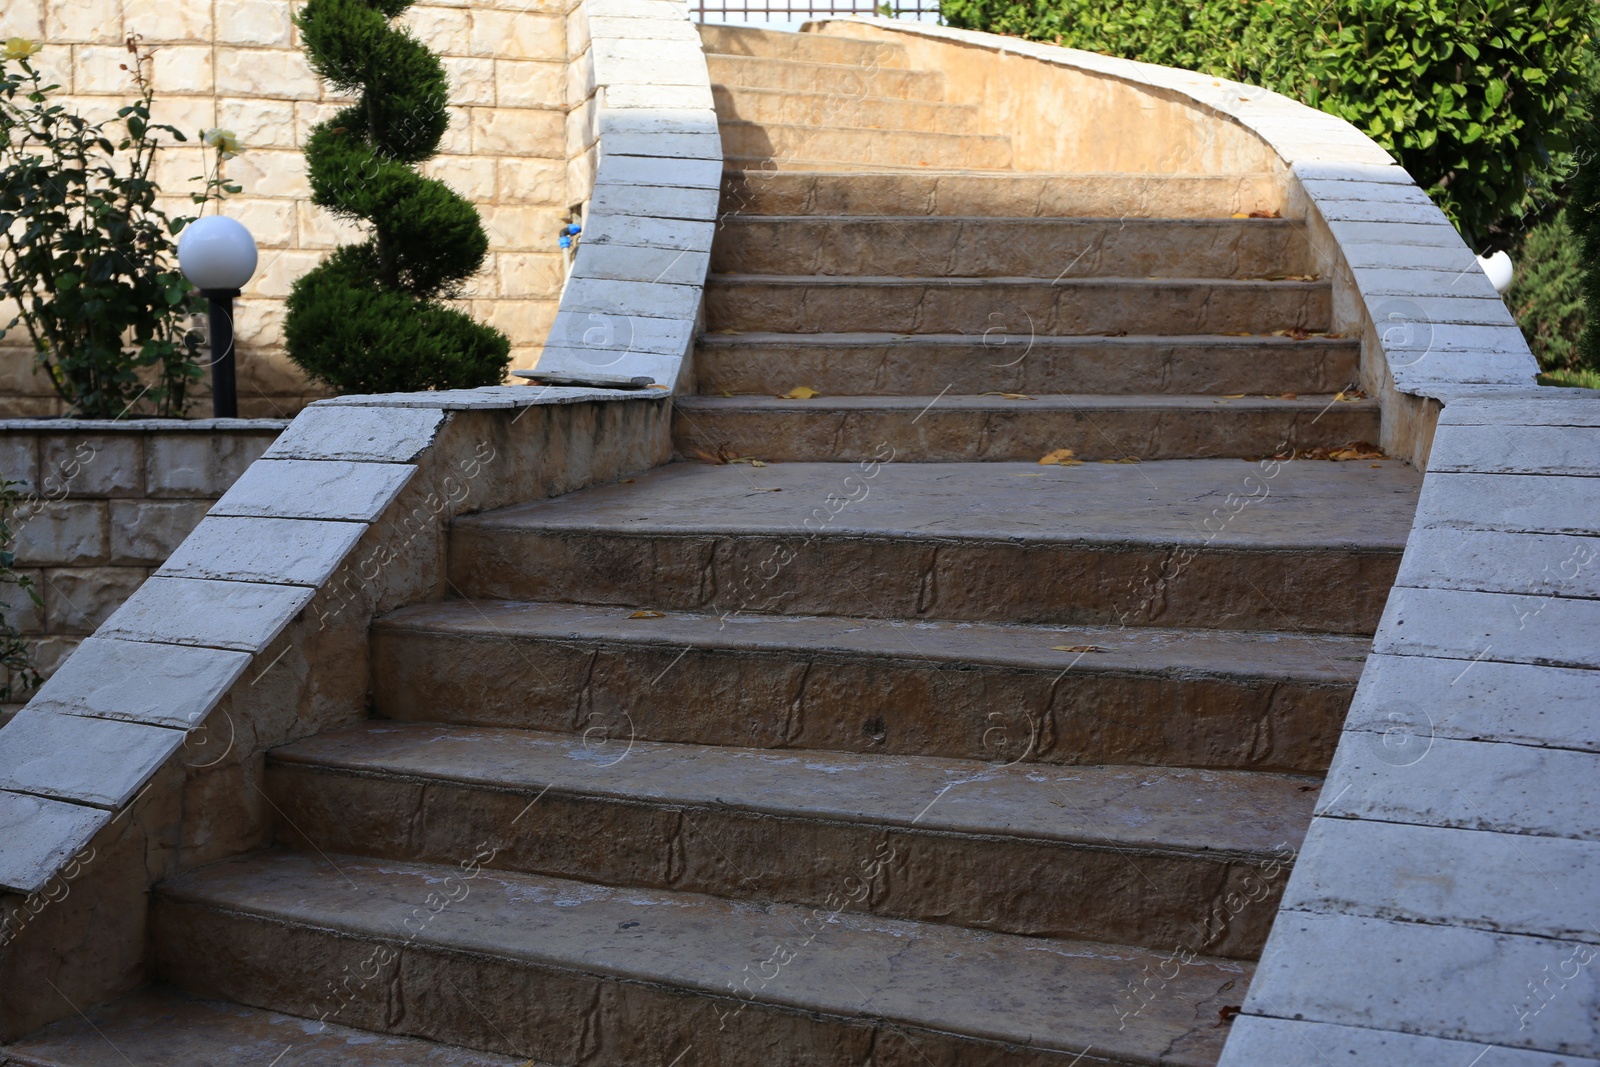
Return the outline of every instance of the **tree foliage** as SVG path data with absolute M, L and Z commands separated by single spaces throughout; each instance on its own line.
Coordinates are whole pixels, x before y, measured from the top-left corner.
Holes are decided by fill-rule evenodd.
M 1268 88 L 1345 119 L 1389 150 L 1462 230 L 1470 243 L 1481 244 L 1491 225 L 1521 204 L 1529 177 L 1567 147 L 1578 56 L 1594 0 L 1046 0 L 943 0 L 940 10 L 951 25 L 1049 41 L 1072 47 L 1198 71 Z
M 295 283 L 288 301 L 285 340 L 289 356 L 313 377 L 343 391 L 381 392 L 488 385 L 502 381 L 510 358 L 506 336 L 445 304 L 483 264 L 489 243 L 475 207 L 440 181 L 420 175 L 413 167 L 435 154 L 448 124 L 445 75 L 439 58 L 408 31 L 391 23 L 412 0 L 309 0 L 296 18 L 313 68 L 336 92 L 359 99 L 313 129 L 305 149 L 313 201 L 343 219 L 368 223 L 370 237 L 360 244 L 344 246 Z

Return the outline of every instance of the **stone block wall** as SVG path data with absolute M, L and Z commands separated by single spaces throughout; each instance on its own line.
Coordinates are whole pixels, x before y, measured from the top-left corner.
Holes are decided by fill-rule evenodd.
M 60 102 L 89 117 L 106 117 L 133 95 L 125 39 L 135 34 L 154 51 L 155 121 L 173 124 L 194 138 L 199 129 L 222 126 L 237 133 L 244 152 L 225 164 L 224 175 L 244 188 L 223 209 L 252 229 L 262 253 L 257 273 L 236 306 L 240 414 L 257 418 L 288 418 L 319 394 L 281 352 L 283 302 L 292 283 L 338 243 L 360 239 L 360 231 L 310 204 L 302 151 L 311 127 L 345 103 L 325 92 L 306 61 L 292 17 L 302 0 L 7 0 L 0 10 L 0 39 L 18 35 L 44 43 L 34 62 L 62 86 Z M 409 10 L 403 21 L 441 56 L 450 82 L 451 123 L 439 155 L 422 168 L 477 203 L 489 234 L 491 254 L 485 268 L 462 295 L 465 310 L 505 331 L 512 340 L 514 366 L 532 366 L 554 316 L 565 269 L 555 239 L 572 203 L 567 191 L 567 17 L 573 0 L 425 0 Z M 23 346 L 21 331 L 0 343 L 0 417 L 61 414 L 61 404 Z M 156 174 L 171 213 L 192 211 L 187 197 L 209 156 L 192 142 L 159 153 Z M 0 323 L 15 312 L 0 303 Z
M 39 605 L 14 586 L 0 590 L 6 618 L 28 638 L 35 666 L 46 676 L 140 586 L 151 571 L 160 566 L 225 491 L 274 440 L 288 423 L 270 420 L 239 420 L 98 422 L 57 420 L 0 420 L 0 475 L 15 482 L 24 501 L 12 517 L 17 571 L 31 578 L 44 604 Z

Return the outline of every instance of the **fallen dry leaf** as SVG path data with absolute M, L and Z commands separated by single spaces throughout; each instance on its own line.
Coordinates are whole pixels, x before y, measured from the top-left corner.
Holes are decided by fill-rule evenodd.
M 665 617 L 665 613 L 651 610 L 640 610 L 632 613 L 627 617 L 630 619 L 651 619 Z
M 767 463 L 758 459 L 751 459 L 749 464 L 753 467 L 758 468 L 766 467 Z
M 1251 216 L 1247 213 L 1233 213 L 1231 217 L 1235 219 L 1245 219 Z
M 1075 458 L 1075 452 L 1069 448 L 1062 448 L 1053 451 L 1041 457 L 1037 462 L 1041 465 L 1059 465 L 1078 462 Z
M 1352 402 L 1367 399 L 1367 395 L 1360 389 L 1340 390 L 1333 398 L 1335 402 Z
M 666 391 L 670 391 L 670 386 L 659 383 L 651 383 L 648 388 L 656 389 Z
M 1222 394 L 1223 399 L 1237 399 L 1244 398 L 1247 394 L 1239 393 L 1241 394 Z
M 996 396 L 1007 399 L 1016 400 L 1033 400 L 1034 397 L 1019 393 L 1003 392 L 986 392 L 978 394 L 980 396 Z
M 1248 214 L 1248 218 L 1269 219 L 1279 218 L 1282 216 L 1275 210 L 1271 211 L 1255 210 Z
M 1076 653 L 1099 653 L 1108 652 L 1111 650 L 1102 646 L 1092 645 L 1073 645 L 1071 646 L 1052 646 L 1052 650 Z
M 1219 1009 L 1218 1013 L 1219 1017 L 1219 1021 L 1218 1026 L 1227 1025 L 1241 1012 L 1243 1006 L 1237 1005 L 1226 1005 Z
M 785 399 L 800 399 L 804 400 L 814 398 L 822 394 L 807 386 L 802 386 L 795 387 L 785 394 L 781 394 L 778 398 Z
M 1337 446 L 1324 446 L 1302 451 L 1297 451 L 1289 458 L 1338 461 L 1384 459 L 1387 455 L 1379 448 L 1366 441 L 1356 441 Z
M 725 398 L 732 398 L 734 394 L 727 390 L 722 390 L 721 395 Z

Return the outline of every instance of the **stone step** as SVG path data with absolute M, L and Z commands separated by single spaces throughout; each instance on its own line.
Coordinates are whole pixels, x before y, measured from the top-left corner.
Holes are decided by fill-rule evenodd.
M 809 275 L 711 274 L 704 293 L 707 331 L 806 333 L 826 332 L 965 333 L 976 339 L 993 335 L 1260 334 L 1282 329 L 1327 331 L 1331 314 L 1331 286 L 1324 282 L 1239 280 L 1202 278 L 1078 278 L 836 277 Z
M 1239 213 L 1283 211 L 1283 194 L 1273 177 L 1254 174 L 1185 174 L 1163 175 L 1115 173 L 932 172 L 874 173 L 746 169 L 729 159 L 724 176 L 722 206 L 724 212 L 758 215 L 958 216 L 1136 218 L 1228 218 Z
M 750 393 L 779 396 L 801 383 L 826 395 L 936 395 L 942 390 L 971 396 L 989 392 L 1108 394 L 1212 395 L 1260 393 L 1332 394 L 1359 381 L 1359 341 L 1340 338 L 1177 336 L 1063 337 L 997 333 L 981 340 L 965 335 L 717 333 L 700 337 L 693 360 L 698 390 L 708 395 Z
M 864 67 L 863 74 L 881 68 L 903 69 L 908 65 L 905 47 L 897 43 L 817 34 L 769 30 L 749 26 L 708 24 L 702 23 L 699 27 L 703 47 L 708 56 L 738 56 L 774 60 L 793 60 Z
M 921 757 L 683 745 L 501 728 L 373 721 L 278 748 L 270 755 L 266 788 L 278 817 L 278 841 L 291 847 L 417 862 L 454 864 L 464 843 L 487 840 L 515 823 L 520 830 L 490 862 L 494 868 L 613 886 L 701 893 L 727 898 L 826 906 L 838 885 L 856 876 L 859 858 L 877 856 L 883 870 L 851 909 L 867 914 L 1033 936 L 1168 948 L 1182 942 L 1209 955 L 1249 959 L 1260 955 L 1293 853 L 1297 852 L 1321 778 L 1247 772 L 1116 766 L 1040 767 Z M 1259 883 L 1252 907 L 1229 911 L 1226 898 L 1244 893 L 1246 879 Z
M 0 1063 L 10 1067 L 225 1067 L 238 1064 L 256 1067 L 541 1067 L 531 1061 L 413 1038 L 388 1035 L 240 1005 L 200 999 L 166 988 L 154 987 L 69 1017 L 0 1050 Z
M 1011 143 L 1007 137 L 900 130 L 859 129 L 773 123 L 757 123 L 723 119 L 718 121 L 725 156 L 778 161 L 780 166 L 792 160 L 837 161 L 869 166 L 892 165 L 905 167 L 1006 168 L 1011 164 Z
M 1415 505 L 1420 477 L 1400 461 L 1244 463 L 1222 460 L 1062 466 L 882 462 L 895 454 L 883 447 L 874 462 L 767 465 L 676 463 L 619 483 L 455 520 L 449 542 L 451 580 L 461 596 L 630 606 L 645 609 L 1065 625 L 1141 625 L 1372 634 L 1397 569 Z
M 678 455 L 688 458 L 717 455 L 721 451 L 772 462 L 865 460 L 887 446 L 902 461 L 918 463 L 1034 461 L 1065 447 L 1082 461 L 1135 461 L 1265 457 L 1299 449 L 1375 440 L 1380 437 L 1381 409 L 1376 400 L 1336 401 L 1331 396 L 1247 397 L 1131 394 L 1115 395 L 944 395 L 918 396 L 822 396 L 804 400 L 767 396 L 680 396 L 675 402 L 673 438 Z
M 632 608 L 485 600 L 455 600 L 403 609 L 376 622 L 372 631 L 373 707 L 388 719 L 568 731 L 608 745 L 617 739 L 1056 764 L 1140 764 L 1321 773 L 1326 769 L 1370 644 L 1364 637 L 1165 629 L 1145 626 L 1053 628 L 962 622 L 679 612 L 637 619 Z M 507 671 L 506 663 L 538 665 Z
M 718 274 L 934 277 L 1021 277 L 1060 279 L 1097 276 L 1244 279 L 1315 275 L 1314 257 L 1300 223 L 1287 220 L 1179 219 L 1115 219 L 947 217 L 908 219 L 903 217 L 724 215 L 711 249 L 711 271 Z
M 511 827 L 482 842 L 457 842 L 459 863 L 439 866 L 293 852 L 266 852 L 191 872 L 160 887 L 154 907 L 155 942 L 163 976 L 180 987 L 313 1018 L 338 1007 L 339 1022 L 564 1064 L 608 1065 L 693 1063 L 699 1067 L 812 1067 L 823 1064 L 935 1062 L 1014 1067 L 1067 1067 L 1091 1047 L 1098 1063 L 1211 1065 L 1228 1031 L 1217 1022 L 1224 1006 L 1242 1004 L 1252 965 L 1192 954 L 1182 943 L 1161 952 L 991 933 L 794 906 L 729 901 L 691 894 L 604 886 L 480 868 L 480 860 L 518 835 Z M 1138 983 L 1159 972 L 1161 995 L 1141 1000 Z
M 828 93 L 847 99 L 864 96 L 932 101 L 942 101 L 944 93 L 944 75 L 938 72 L 883 67 L 870 71 L 857 65 L 717 54 L 707 54 L 706 59 L 711 82 L 718 85 Z
M 712 85 L 713 99 L 720 120 L 813 127 L 835 127 L 968 134 L 978 132 L 978 110 L 976 106 L 888 97 L 844 96 L 834 93 Z

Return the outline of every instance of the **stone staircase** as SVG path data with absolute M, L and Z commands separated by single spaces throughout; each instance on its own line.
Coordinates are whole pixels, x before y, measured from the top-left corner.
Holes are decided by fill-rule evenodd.
M 220 1050 L 283 1047 L 293 1063 L 649 1065 L 1213 1064 L 1243 998 L 1401 555 L 1420 479 L 1400 462 L 1263 458 L 1378 437 L 1375 405 L 1335 397 L 1355 376 L 1357 344 L 1326 335 L 1330 296 L 1289 220 L 1235 217 L 1251 176 L 1054 176 L 1012 171 L 1009 143 L 979 134 L 973 109 L 943 101 L 942 78 L 879 42 L 706 28 L 730 169 L 696 367 L 699 394 L 678 399 L 678 462 L 613 484 L 458 520 L 448 548 L 453 600 L 401 609 L 373 628 L 373 719 L 276 750 L 265 773 L 278 847 L 195 871 L 162 886 L 152 904 L 160 989 L 66 1022 L 6 1050 L 17 1065 L 119 1064 L 91 1032 L 133 1063 L 239 1062 Z M 294 1016 L 335 1024 L 310 1037 Z

